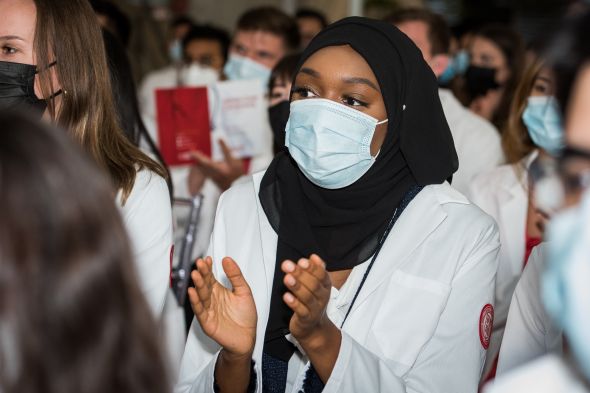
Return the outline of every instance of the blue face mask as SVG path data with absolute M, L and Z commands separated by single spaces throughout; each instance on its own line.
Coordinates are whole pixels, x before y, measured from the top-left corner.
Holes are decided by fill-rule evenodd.
M 183 49 L 180 40 L 174 40 L 171 44 L 169 48 L 169 54 L 170 58 L 174 63 L 178 63 L 182 61 L 183 57 Z
M 548 228 L 548 240 L 549 256 L 542 283 L 543 298 L 546 309 L 556 322 L 563 329 L 580 369 L 589 380 L 590 378 L 590 340 L 588 340 L 588 328 L 590 324 L 590 287 L 588 283 L 590 279 L 590 195 L 587 191 L 581 205 L 575 208 L 571 208 L 556 215 L 552 219 Z
M 469 55 L 466 50 L 462 50 L 457 52 L 455 56 L 451 59 L 447 67 L 443 73 L 439 77 L 439 81 L 444 84 L 450 82 L 455 76 L 462 75 L 466 70 L 469 65 Z
M 230 54 L 229 59 L 224 67 L 224 74 L 231 80 L 238 80 L 259 79 L 266 86 L 270 78 L 271 73 L 271 69 L 268 68 L 246 57 L 234 54 Z
M 370 145 L 377 125 L 385 123 L 387 119 L 380 122 L 376 119 L 359 111 L 327 99 L 314 98 L 291 102 L 290 115 L 286 128 L 286 146 L 302 172 L 311 182 L 321 187 L 329 189 L 338 189 L 351 185 L 364 175 L 376 161 L 370 152 Z
M 530 137 L 537 146 L 543 149 L 553 156 L 559 155 L 564 146 L 564 135 L 562 122 L 558 104 L 555 98 L 551 96 L 539 96 L 537 97 L 529 97 L 525 111 L 523 112 L 522 119 L 529 132 Z

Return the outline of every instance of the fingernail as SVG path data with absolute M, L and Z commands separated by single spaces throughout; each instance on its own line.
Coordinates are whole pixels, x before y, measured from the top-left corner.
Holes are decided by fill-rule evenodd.
M 285 279 L 286 283 L 290 286 L 294 286 L 296 283 L 296 281 L 294 277 L 290 275 L 287 275 Z
M 286 292 L 288 293 L 285 293 L 284 298 L 286 302 L 291 303 L 294 301 L 294 296 L 290 293 Z
M 309 267 L 309 260 L 305 259 L 301 259 L 298 263 L 298 264 L 301 268 L 306 269 Z
M 285 261 L 283 265 L 283 269 L 287 272 L 293 272 L 295 269 L 295 265 L 293 262 L 289 261 Z

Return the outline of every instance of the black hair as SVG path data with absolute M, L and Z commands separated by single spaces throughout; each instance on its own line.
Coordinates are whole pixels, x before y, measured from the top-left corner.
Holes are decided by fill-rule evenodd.
M 299 8 L 296 13 L 295 16 L 296 19 L 303 18 L 311 18 L 315 19 L 321 23 L 322 29 L 326 27 L 327 27 L 328 23 L 326 16 L 321 12 L 310 8 Z
M 115 31 L 114 32 L 120 40 L 122 44 L 126 47 L 128 46 L 132 30 L 130 21 L 127 15 L 123 12 L 113 2 L 106 0 L 90 0 L 90 3 L 95 12 L 95 13 L 106 16 L 110 21 Z
M 124 49 L 114 36 L 108 31 L 103 28 L 103 35 L 110 75 L 118 121 L 120 126 L 128 140 L 136 146 L 139 146 L 139 141 L 143 136 L 154 155 L 165 169 L 167 176 L 166 180 L 168 184 L 171 200 L 173 196 L 173 187 L 169 170 L 158 148 L 148 132 L 140 114 L 138 99 L 136 93 L 136 89 L 129 60 Z
M 298 64 L 301 58 L 301 53 L 294 53 L 286 56 L 282 58 L 272 70 L 271 75 L 269 80 L 268 89 L 269 95 L 274 87 L 276 80 L 280 78 L 290 81 L 294 79 Z
M 590 61 L 590 47 L 588 44 L 590 41 L 590 11 L 586 11 L 580 14 L 564 18 L 557 31 L 550 40 L 546 50 L 545 55 L 548 66 L 552 68 L 556 78 L 556 97 L 563 111 L 567 108 L 574 83 L 580 68 Z
M 195 25 L 193 19 L 185 15 L 179 15 L 181 16 L 177 16 L 171 21 L 170 26 L 173 28 L 175 28 L 182 25 Z
M 296 20 L 276 7 L 264 6 L 248 10 L 240 17 L 237 23 L 237 30 L 250 31 L 259 31 L 268 32 L 277 35 L 283 39 L 285 48 L 289 51 L 298 50 L 301 39 Z
M 193 26 L 189 32 L 185 36 L 182 41 L 183 52 L 189 43 L 194 40 L 212 40 L 217 42 L 221 45 L 224 62 L 227 61 L 230 43 L 231 41 L 230 37 L 227 31 L 212 25 L 202 25 L 198 24 Z

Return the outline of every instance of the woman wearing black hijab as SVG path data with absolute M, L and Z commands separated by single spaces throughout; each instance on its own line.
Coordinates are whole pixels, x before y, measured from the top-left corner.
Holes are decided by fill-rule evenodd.
M 220 200 L 208 258 L 197 262 L 198 271 L 193 274 L 196 289 L 189 292 L 195 316 L 185 350 L 177 392 L 219 391 L 224 392 L 407 392 L 475 392 L 489 341 L 493 311 L 492 302 L 499 241 L 494 222 L 446 183 L 458 166 L 454 145 L 438 97 L 436 79 L 412 42 L 391 24 L 355 17 L 341 20 L 322 31 L 305 50 L 293 83 L 290 115 L 286 130 L 286 152 L 279 154 L 267 170 L 228 190 Z

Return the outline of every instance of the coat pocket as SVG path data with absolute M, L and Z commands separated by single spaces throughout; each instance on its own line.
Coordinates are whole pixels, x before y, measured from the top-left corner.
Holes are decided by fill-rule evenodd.
M 383 298 L 374 322 L 372 331 L 382 353 L 383 357 L 404 365 L 408 367 L 412 367 L 418 355 L 433 335 L 450 293 L 451 286 L 438 281 L 410 274 L 398 270 L 392 274 L 387 291 L 387 298 Z

